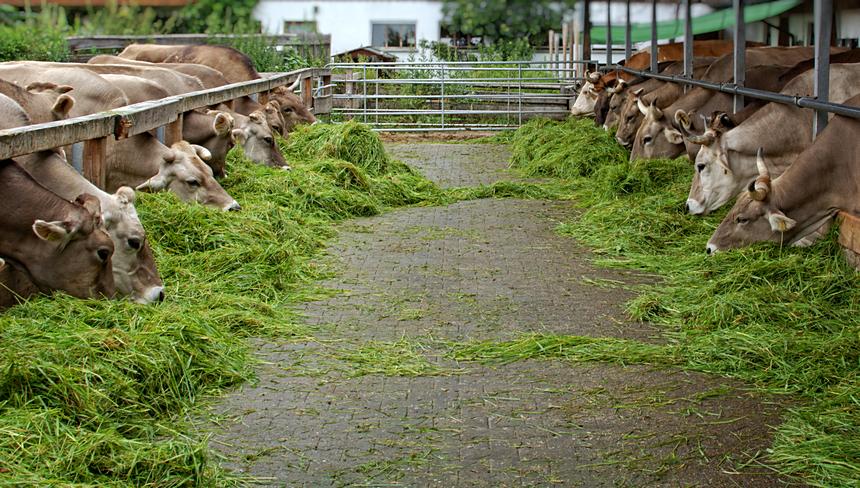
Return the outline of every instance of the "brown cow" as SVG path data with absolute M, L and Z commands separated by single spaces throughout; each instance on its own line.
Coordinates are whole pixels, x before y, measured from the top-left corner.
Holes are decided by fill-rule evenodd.
M 771 176 L 778 177 L 797 156 L 812 144 L 812 124 L 814 112 L 791 105 L 770 103 L 735 128 L 725 114 L 718 113 L 702 136 L 689 137 L 692 142 L 700 143 L 701 147 L 695 159 L 695 171 L 687 203 L 688 211 L 693 214 L 706 214 L 719 208 L 744 190 L 746 186 L 758 173 L 756 162 L 757 149 L 763 148 L 765 154 L 774 162 L 771 166 Z M 832 64 L 830 71 L 829 100 L 839 104 L 860 93 L 860 63 L 847 64 Z M 808 70 L 788 83 L 780 93 L 791 96 L 812 96 L 815 72 Z
M 730 112 L 732 108 L 733 97 L 725 93 L 717 92 L 696 86 L 664 110 L 652 105 L 646 107 L 642 103 L 640 109 L 645 113 L 645 117 L 637 132 L 631 152 L 631 160 L 679 156 L 686 151 L 693 160 L 698 149 L 698 145 L 690 143 L 685 145 L 683 134 L 675 127 L 674 115 L 682 110 L 695 131 L 703 130 L 703 126 L 698 117 L 690 116 L 692 112 L 707 114 L 716 111 Z M 775 91 L 779 91 L 788 80 L 781 80 L 779 76 L 798 63 L 813 56 L 812 49 L 807 47 L 786 48 L 780 47 L 746 49 L 746 87 Z M 720 58 L 711 65 L 702 78 L 706 81 L 725 83 L 733 80 L 733 57 L 728 55 Z M 747 101 L 756 108 L 760 108 L 764 103 L 756 101 Z M 745 111 L 743 115 L 748 116 L 755 111 Z M 735 117 L 734 123 L 742 121 Z
M 2 212 L 0 212 L 0 255 L 19 263 L 32 283 L 32 290 L 48 293 L 58 289 L 80 298 L 115 295 L 115 290 L 111 262 L 114 247 L 110 237 L 101 225 L 100 206 L 98 199 L 88 194 L 80 195 L 74 202 L 70 202 L 47 190 L 14 161 L 4 159 L 0 164 L 0 194 L 4 195 Z
M 609 84 L 610 80 L 620 78 L 628 82 L 634 79 L 635 75 L 621 71 L 613 71 L 601 76 L 595 72 L 586 76 L 586 81 L 571 108 L 571 115 L 585 115 L 592 114 L 598 96 Z M 718 57 L 733 52 L 733 41 L 707 40 L 705 41 L 693 41 L 693 57 Z M 658 62 L 678 61 L 684 58 L 683 43 L 671 43 L 658 46 Z M 621 64 L 628 68 L 640 70 L 647 69 L 650 65 L 651 56 L 650 47 L 631 55 L 630 60 L 624 60 Z M 747 43 L 748 46 L 756 43 Z
M 798 245 L 830 221 L 839 210 L 860 215 L 860 170 L 856 163 L 860 157 L 860 143 L 856 140 L 860 130 L 860 121 L 847 117 L 835 116 L 810 147 L 800 154 L 782 175 L 773 180 L 760 151 L 757 158 L 759 176 L 740 197 L 709 240 L 706 249 L 708 254 L 728 249 L 741 247 L 757 242 L 766 241 L 789 245 Z M 845 102 L 855 107 L 860 106 L 860 95 Z

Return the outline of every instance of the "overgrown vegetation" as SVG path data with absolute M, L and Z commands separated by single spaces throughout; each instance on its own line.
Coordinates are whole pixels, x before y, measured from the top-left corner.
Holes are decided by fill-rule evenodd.
M 303 55 L 292 48 L 276 49 L 274 38 L 259 36 L 260 26 L 251 16 L 257 0 L 244 0 L 240 2 L 225 2 L 218 0 L 208 0 L 201 2 L 194 2 L 169 14 L 162 10 L 125 3 L 109 2 L 104 6 L 72 11 L 53 4 L 43 4 L 38 11 L 1 6 L 0 13 L 0 61 L 22 60 L 69 61 L 69 49 L 65 38 L 69 36 L 114 35 L 156 35 L 186 33 L 210 34 L 210 43 L 230 45 L 249 56 L 259 72 L 287 71 L 326 64 L 326 60 Z M 102 51 L 92 51 L 96 55 Z
M 264 335 L 305 338 L 313 331 L 295 323 L 287 306 L 312 290 L 308 285 L 327 271 L 310 262 L 333 232 L 333 222 L 349 217 L 375 214 L 388 207 L 443 199 L 443 194 L 435 186 L 400 163 L 390 161 L 374 133 L 351 123 L 342 126 L 318 125 L 300 130 L 285 147 L 294 169 L 290 172 L 253 165 L 234 152 L 229 157 L 225 188 L 242 203 L 243 211 L 226 213 L 180 202 L 169 194 L 141 195 L 138 206 L 166 286 L 167 302 L 149 307 L 118 301 L 83 301 L 61 296 L 37 298 L 0 315 L 0 372 L 0 484 L 22 486 L 72 485 L 79 486 L 221 486 L 235 483 L 216 466 L 205 441 L 186 420 L 201 398 L 253 377 L 244 335 Z M 315 146 L 321 141 L 330 141 L 319 151 Z
M 684 160 L 628 163 L 613 140 L 589 121 L 548 122 L 534 120 L 512 135 L 513 162 L 527 174 L 571 178 L 579 185 L 575 198 L 584 210 L 580 217 L 559 227 L 559 231 L 594 249 L 601 265 L 639 269 L 663 277 L 659 284 L 645 287 L 629 308 L 633 318 L 664 325 L 670 342 L 664 347 L 626 341 L 558 336 L 530 336 L 507 343 L 477 343 L 455 348 L 453 354 L 460 359 L 507 362 L 533 357 L 668 364 L 678 364 L 691 369 L 741 378 L 770 393 L 794 395 L 801 403 L 787 412 L 785 423 L 778 428 L 770 459 L 781 473 L 800 477 L 813 486 L 853 486 L 860 477 L 860 382 L 860 290 L 857 273 L 844 262 L 834 232 L 810 248 L 801 249 L 762 244 L 706 258 L 703 247 L 726 211 L 705 218 L 686 215 L 683 208 L 692 172 Z

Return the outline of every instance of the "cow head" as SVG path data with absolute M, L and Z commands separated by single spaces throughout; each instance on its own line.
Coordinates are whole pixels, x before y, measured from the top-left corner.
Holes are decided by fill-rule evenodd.
M 688 199 L 686 205 L 689 213 L 696 215 L 706 214 L 722 206 L 743 190 L 743 185 L 752 175 L 736 174 L 731 165 L 724 145 L 726 132 L 735 126 L 725 113 L 717 112 L 705 120 L 705 132 L 701 135 L 693 135 L 688 132 L 691 124 L 688 114 L 680 109 L 676 114 L 676 121 L 689 142 L 700 145 L 700 147 L 693 164 L 695 170 Z
M 641 88 L 630 93 L 623 103 L 619 113 L 618 126 L 615 137 L 620 144 L 625 147 L 631 147 L 638 129 L 644 116 L 638 107 L 641 102 L 641 95 L 643 90 Z
M 188 141 L 205 147 L 209 150 L 211 157 L 206 162 L 211 168 L 216 179 L 226 176 L 225 170 L 227 154 L 234 145 L 231 134 L 235 124 L 234 118 L 229 112 L 216 110 L 196 110 L 185 113 L 183 129 L 183 137 Z
M 233 142 L 242 146 L 246 156 L 254 162 L 268 166 L 289 169 L 289 166 L 283 157 L 263 113 L 258 110 L 245 117 L 240 115 L 238 127 L 230 132 Z
M 158 273 L 152 252 L 146 240 L 145 231 L 138 217 L 134 206 L 135 194 L 133 189 L 124 186 L 119 188 L 115 194 L 107 195 L 104 200 L 102 219 L 114 245 L 114 254 L 112 258 L 112 268 L 117 291 L 139 303 L 150 303 L 164 300 L 163 284 Z
M 283 136 L 287 136 L 286 124 L 283 116 L 280 110 L 280 105 L 277 101 L 273 100 L 267 103 L 264 108 L 264 112 L 269 126 L 274 134 L 278 134 Z
M 228 194 L 215 179 L 212 170 L 204 161 L 211 158 L 210 152 L 204 147 L 181 141 L 170 147 L 162 157 L 157 174 L 138 186 L 137 189 L 143 191 L 159 191 L 168 190 L 176 194 L 182 201 L 199 203 L 203 205 L 227 211 L 241 210 L 241 206 Z
M 662 110 L 657 107 L 653 102 L 647 106 L 639 99 L 636 106 L 644 116 L 642 123 L 637 132 L 634 140 L 630 158 L 631 162 L 640 159 L 673 158 L 678 156 L 684 152 L 683 136 L 680 131 L 673 127 L 666 118 Z
M 270 92 L 270 99 L 276 102 L 281 115 L 283 119 L 283 131 L 282 135 L 287 135 L 296 125 L 304 123 L 312 124 L 316 123 L 317 119 L 294 92 L 295 89 L 298 85 L 299 79 L 294 84 L 289 87 L 277 87 Z
M 623 79 L 620 79 L 616 86 L 608 91 L 611 93 L 609 100 L 609 108 L 603 126 L 606 132 L 618 127 L 619 121 L 620 113 L 625 101 L 628 97 L 628 90 L 626 90 L 627 84 Z
M 45 291 L 52 290 L 61 290 L 80 298 L 89 298 L 99 296 L 113 296 L 115 292 L 111 258 L 114 252 L 113 242 L 101 223 L 101 209 L 99 200 L 90 194 L 81 194 L 67 211 L 62 220 L 48 220 L 36 219 L 32 225 L 32 231 L 46 248 L 29 250 L 37 259 L 27 264 L 27 270 L 36 286 Z
M 798 223 L 780 210 L 777 200 L 772 194 L 772 186 L 769 169 L 763 158 L 760 148 L 756 159 L 759 176 L 749 184 L 748 191 L 740 195 L 735 205 L 714 233 L 707 245 L 706 251 L 709 255 L 718 251 L 746 246 L 756 242 L 769 241 L 791 244 L 798 235 Z
M 577 97 L 571 109 L 571 115 L 577 116 L 590 114 L 594 113 L 594 107 L 598 97 L 598 90 L 596 86 L 599 82 L 601 77 L 599 72 L 586 73 L 586 80 L 581 88 Z

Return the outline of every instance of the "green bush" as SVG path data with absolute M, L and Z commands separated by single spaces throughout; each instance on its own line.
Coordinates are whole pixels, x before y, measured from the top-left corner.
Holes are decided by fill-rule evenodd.
M 26 23 L 17 23 L 10 25 L 0 25 L 0 62 L 19 60 L 54 61 L 67 61 L 69 53 L 63 30 Z

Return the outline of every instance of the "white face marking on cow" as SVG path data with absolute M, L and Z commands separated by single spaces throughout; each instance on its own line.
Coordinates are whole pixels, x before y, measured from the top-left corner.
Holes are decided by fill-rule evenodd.
M 729 164 L 726 153 L 723 147 L 723 138 L 718 134 L 710 145 L 701 145 L 694 164 L 695 171 L 688 198 L 687 204 L 689 212 L 694 215 L 700 215 L 709 213 L 723 206 L 743 190 L 745 183 L 754 178 L 754 174 L 737 177 Z
M 591 114 L 594 112 L 594 107 L 597 100 L 597 93 L 592 82 L 588 81 L 583 84 L 583 85 L 571 109 L 571 115 L 577 116 Z

